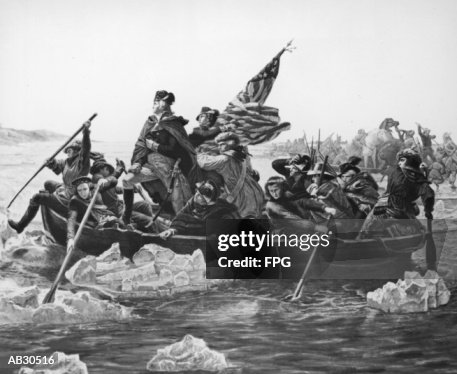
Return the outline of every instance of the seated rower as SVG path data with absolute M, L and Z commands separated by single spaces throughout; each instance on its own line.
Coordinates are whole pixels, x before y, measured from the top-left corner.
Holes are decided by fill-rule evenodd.
M 104 159 L 99 159 L 93 163 L 90 171 L 92 175 L 92 183 L 95 184 L 100 183 L 100 187 L 99 191 L 101 195 L 103 202 L 107 207 L 111 211 L 119 218 L 121 218 L 124 211 L 124 205 L 122 200 L 117 196 L 123 194 L 123 188 L 118 185 L 118 179 L 125 169 L 125 164 L 121 161 L 117 160 L 116 169 Z M 145 201 L 133 202 L 132 221 L 139 230 L 144 231 L 153 231 L 152 226 L 152 220 L 153 212 L 151 206 Z
M 171 222 L 170 228 L 160 233 L 161 238 L 166 239 L 176 234 L 183 235 L 206 235 L 206 220 L 211 219 L 239 219 L 240 217 L 237 207 L 233 204 L 219 198 L 221 191 L 221 187 L 214 180 L 208 180 L 198 183 L 195 194 L 187 203 Z
M 265 185 L 265 193 L 267 198 L 266 209 L 266 215 L 271 219 L 297 219 L 301 220 L 306 219 L 311 219 L 310 211 L 317 211 L 323 213 L 334 215 L 336 214 L 336 209 L 328 207 L 316 199 L 313 199 L 305 190 L 306 195 L 297 199 L 288 189 L 287 181 L 283 177 L 277 176 L 273 176 L 268 179 Z
M 363 160 L 360 158 L 352 155 L 347 162 L 340 165 L 340 172 L 339 176 L 343 190 L 353 207 L 355 218 L 365 218 L 372 209 L 378 200 L 379 194 L 377 191 L 379 187 L 373 177 L 367 172 L 362 172 L 357 165 Z
M 314 168 L 307 174 L 313 177 L 312 178 L 315 185 L 318 186 L 314 191 L 316 198 L 328 207 L 334 208 L 336 210 L 335 219 L 349 219 L 354 218 L 354 215 L 351 204 L 344 193 L 343 190 L 336 180 L 336 175 L 332 174 L 327 164 L 323 174 L 322 171 L 324 164 L 322 163 L 317 163 Z M 327 219 L 321 212 L 311 211 L 312 215 L 318 224 Z M 320 179 L 322 174 L 322 181 Z
M 116 169 L 103 158 L 94 162 L 90 170 L 92 177 L 92 183 L 96 184 L 100 182 L 101 185 L 99 190 L 103 200 L 103 202 L 116 216 L 120 218 L 123 212 L 123 203 L 118 197 L 118 195 L 123 193 L 122 188 L 117 186 L 118 180 L 124 170 L 123 163 L 122 161 L 117 161 Z
M 414 219 L 419 213 L 419 208 L 415 202 L 420 196 L 423 203 L 426 218 L 433 219 L 432 213 L 434 206 L 435 195 L 430 183 L 420 169 L 422 160 L 418 152 L 411 149 L 404 149 L 397 154 L 398 165 L 389 177 L 385 196 L 381 198 L 367 217 L 361 230 L 360 238 L 381 234 L 386 231 L 386 220 L 391 220 L 390 223 L 395 222 L 391 219 L 407 219 L 410 225 L 414 225 L 416 232 L 423 230 L 422 225 Z M 401 229 L 397 227 L 397 231 Z M 412 228 L 408 228 L 409 232 Z
M 91 179 L 85 176 L 75 179 L 72 183 L 76 191 L 74 196 L 71 198 L 69 206 L 69 213 L 67 225 L 67 250 L 74 245 L 74 238 L 76 231 L 76 224 L 81 221 L 93 197 L 93 192 L 91 189 Z M 87 222 L 87 226 L 94 228 L 119 227 L 124 228 L 122 221 L 111 211 L 103 203 L 102 196 L 98 192 L 95 202 L 91 211 Z M 97 184 L 102 185 L 104 182 L 100 180 Z

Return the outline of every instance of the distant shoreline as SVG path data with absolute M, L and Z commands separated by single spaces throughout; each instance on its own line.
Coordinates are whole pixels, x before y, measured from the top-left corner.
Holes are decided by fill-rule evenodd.
M 57 141 L 67 139 L 66 135 L 61 134 L 46 130 L 24 130 L 9 128 L 5 128 L 0 126 L 0 145 L 5 146 L 13 146 L 28 143 Z

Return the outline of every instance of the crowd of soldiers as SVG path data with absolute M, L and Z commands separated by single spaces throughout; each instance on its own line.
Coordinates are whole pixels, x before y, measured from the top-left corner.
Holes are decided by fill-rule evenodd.
M 336 168 L 326 159 L 319 162 L 316 153 L 274 160 L 272 167 L 279 175 L 269 177 L 264 190 L 259 184 L 259 174 L 251 167 L 251 156 L 230 125 L 223 126 L 217 123 L 218 111 L 204 106 L 196 119 L 199 125 L 188 135 L 185 127 L 189 121 L 174 114 L 172 108 L 175 98 L 172 92 L 156 91 L 151 115 L 147 119 L 134 146 L 130 167 L 126 167 L 124 161 L 117 160 L 115 167 L 105 160 L 104 155 L 91 151 L 90 122 L 85 123 L 82 141 L 75 141 L 65 149 L 68 158 L 61 160 L 48 160 L 47 165 L 54 173 L 62 175 L 62 182 L 47 181 L 44 189 L 33 196 L 25 213 L 19 221 L 9 220 L 9 225 L 19 233 L 23 231 L 36 215 L 41 204 L 47 206 L 68 220 L 67 238 L 69 248 L 74 246 L 75 227 L 82 219 L 92 199 L 96 201 L 90 213 L 88 224 L 95 228 L 112 227 L 157 232 L 164 240 L 176 234 L 191 235 L 205 235 L 205 220 L 231 218 L 293 218 L 300 219 L 303 230 L 325 230 L 324 223 L 332 216 L 337 222 L 346 219 L 362 219 L 361 235 L 368 235 L 381 221 L 391 218 L 413 218 L 419 213 L 415 200 L 420 196 L 423 200 L 426 217 L 432 218 L 434 194 L 424 173 L 421 156 L 414 146 L 400 151 L 397 156 L 397 163 L 388 181 L 387 200 L 380 198 L 377 183 L 369 173 L 360 169 L 361 157 L 351 157 Z M 425 143 L 422 148 L 433 167 L 439 156 Z M 135 192 L 140 193 L 145 200 L 135 202 Z M 119 186 L 119 180 L 123 172 L 127 173 Z
M 431 134 L 431 130 L 417 123 L 417 128 L 406 130 L 399 128 L 399 121 L 390 121 L 391 125 L 381 125 L 380 128 L 394 135 L 391 139 L 380 143 L 377 147 L 377 158 L 380 164 L 375 168 L 371 162 L 365 165 L 363 159 L 360 164 L 366 168 L 378 169 L 382 173 L 386 174 L 390 173 L 397 163 L 396 156 L 399 151 L 406 149 L 412 149 L 418 152 L 427 168 L 428 178 L 439 191 L 439 186 L 447 180 L 452 190 L 457 189 L 455 185 L 457 173 L 457 146 L 448 132 L 444 133 L 441 144 L 437 141 L 436 136 Z M 334 165 L 340 165 L 346 162 L 352 156 L 363 157 L 364 150 L 367 146 L 367 137 L 369 133 L 364 129 L 360 129 L 351 141 L 344 141 L 338 135 L 333 140 L 333 134 L 319 143 L 321 152 L 329 156 L 330 163 Z M 305 135 L 301 138 L 290 140 L 283 144 L 272 144 L 272 154 L 279 152 L 302 153 L 309 152 L 309 145 Z

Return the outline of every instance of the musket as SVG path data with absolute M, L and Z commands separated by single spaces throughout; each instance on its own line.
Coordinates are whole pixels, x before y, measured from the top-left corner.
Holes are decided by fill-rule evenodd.
M 311 149 L 310 153 L 311 163 L 311 167 L 313 167 L 315 162 L 315 158 L 314 141 L 313 137 L 312 135 Z
M 303 136 L 307 149 L 308 154 L 312 153 L 311 152 L 306 136 L 306 133 L 303 129 Z

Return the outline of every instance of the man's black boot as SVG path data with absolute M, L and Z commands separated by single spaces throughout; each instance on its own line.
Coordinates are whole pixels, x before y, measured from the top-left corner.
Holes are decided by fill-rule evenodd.
M 129 225 L 130 223 L 132 213 L 134 197 L 134 190 L 132 189 L 124 189 L 123 195 L 124 201 L 124 212 L 122 218 L 123 221 L 125 225 Z
M 11 219 L 8 219 L 8 223 L 10 227 L 16 231 L 17 233 L 21 233 L 28 225 L 33 219 L 36 215 L 39 209 L 39 205 L 29 205 L 24 215 L 21 219 L 21 220 L 17 222 Z

